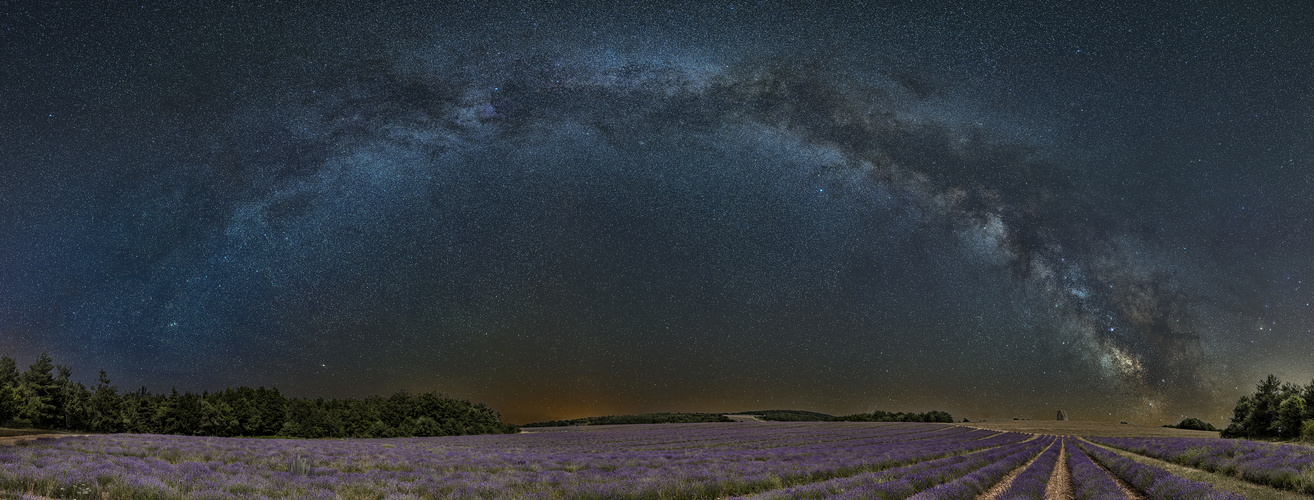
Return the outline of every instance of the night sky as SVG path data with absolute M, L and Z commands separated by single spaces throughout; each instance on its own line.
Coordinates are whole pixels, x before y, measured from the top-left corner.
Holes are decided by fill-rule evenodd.
M 25 366 L 44 350 L 88 382 L 103 368 L 121 389 L 210 391 L 228 386 L 277 386 L 289 395 L 336 397 L 435 391 L 489 404 L 511 422 L 652 411 L 725 411 L 786 408 L 836 413 L 943 410 L 968 418 L 1050 418 L 1062 408 L 1074 419 L 1170 423 L 1189 415 L 1224 424 L 1236 399 L 1269 373 L 1300 384 L 1314 379 L 1314 279 L 1314 16 L 1302 2 L 1206 2 L 1157 7 L 1028 3 L 1000 9 L 920 2 L 827 9 L 767 2 L 493 4 L 359 6 L 276 2 L 162 7 L 119 2 L 0 2 L 0 350 Z

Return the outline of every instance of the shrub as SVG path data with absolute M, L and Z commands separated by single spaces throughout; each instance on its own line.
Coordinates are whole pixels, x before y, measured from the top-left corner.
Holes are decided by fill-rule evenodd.
M 1184 419 L 1175 426 L 1168 426 L 1180 429 L 1196 430 L 1209 431 L 1214 431 L 1219 430 L 1212 425 L 1197 418 L 1189 417 Z
M 1314 442 L 1314 419 L 1304 420 L 1302 427 L 1301 433 L 1300 435 L 1302 440 L 1307 441 Z

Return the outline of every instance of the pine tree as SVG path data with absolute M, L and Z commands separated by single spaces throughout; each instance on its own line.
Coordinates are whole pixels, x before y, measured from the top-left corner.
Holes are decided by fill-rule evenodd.
M 4 356 L 0 358 L 0 385 L 7 385 L 16 388 L 20 384 L 19 375 L 16 365 L 16 361 L 8 356 Z
M 59 398 L 60 387 L 51 372 L 54 368 L 53 359 L 46 353 L 42 353 L 22 376 L 23 395 L 25 399 L 20 413 L 21 417 L 28 420 L 35 427 L 50 427 L 59 423 L 56 402 Z
M 65 365 L 57 365 L 56 370 L 58 374 L 55 380 L 57 387 L 56 396 L 53 403 L 56 408 L 56 413 L 59 427 L 63 429 L 69 429 L 73 420 L 77 419 L 76 414 L 80 409 L 77 404 L 75 383 L 71 380 L 72 374 L 71 368 Z
M 1276 434 L 1277 426 L 1278 407 L 1281 402 L 1281 381 L 1275 376 L 1271 374 L 1257 385 L 1257 390 L 1251 400 L 1252 406 L 1244 424 L 1245 429 L 1250 437 L 1258 437 Z
M 101 369 L 89 406 L 91 416 L 90 425 L 91 430 L 99 432 L 122 432 L 124 420 L 123 411 L 123 401 L 107 376 L 106 372 Z
M 3 355 L 0 359 L 0 425 L 17 416 L 21 407 L 23 400 L 19 387 L 18 374 L 15 359 Z
M 0 425 L 4 425 L 4 423 L 17 416 L 20 410 L 23 400 L 20 392 L 13 385 L 0 385 Z

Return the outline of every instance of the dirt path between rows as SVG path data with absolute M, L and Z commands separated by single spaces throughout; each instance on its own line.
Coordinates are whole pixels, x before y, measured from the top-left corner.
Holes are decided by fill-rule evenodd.
M 1060 442 L 1061 446 L 1060 453 L 1052 473 L 1047 484 L 1044 498 L 1047 500 L 1075 500 L 1075 494 L 1072 488 L 1071 477 L 1071 473 L 1068 467 L 1066 445 L 1068 440 L 1063 438 Z
M 1001 479 L 989 490 L 977 497 L 977 500 L 994 500 L 1011 486 L 1016 477 L 1033 465 L 1049 448 L 1047 447 L 1026 463 L 1012 471 Z M 1061 441 L 1056 441 L 1050 446 L 1061 446 Z

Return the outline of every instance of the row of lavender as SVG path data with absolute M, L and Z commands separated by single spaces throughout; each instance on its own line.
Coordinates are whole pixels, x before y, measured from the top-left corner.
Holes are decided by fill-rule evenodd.
M 1098 465 L 1069 438 L 1064 438 L 1064 444 L 1066 452 L 1072 490 L 1075 498 L 1079 500 L 1118 500 L 1127 498 L 1116 480 Z
M 524 434 L 378 440 L 270 440 L 141 435 L 114 435 L 65 438 L 0 450 L 0 489 L 79 499 L 69 492 L 86 491 L 101 498 L 329 498 L 388 495 L 428 498 L 710 498 L 758 492 L 921 464 L 926 475 L 944 475 L 939 461 L 967 456 L 1030 453 L 1036 444 L 1019 445 L 1030 436 L 935 424 L 694 424 L 611 428 L 559 428 Z M 943 481 L 911 480 L 908 494 Z M 977 450 L 992 450 L 987 454 L 972 454 Z
M 1099 443 L 1186 466 L 1238 477 L 1248 481 L 1303 493 L 1314 493 L 1314 448 L 1288 444 L 1282 445 L 1244 440 L 1196 438 L 1089 438 Z
M 1095 445 L 1078 441 L 1078 448 L 1088 454 L 1096 461 L 1151 499 L 1158 500 L 1184 499 L 1237 500 L 1246 500 L 1242 497 L 1230 492 L 1217 490 L 1208 484 L 1195 481 L 1175 475 L 1163 469 L 1142 464 Z
M 1047 488 L 1062 450 L 1062 442 L 1057 442 L 1045 451 L 1035 462 L 1014 478 L 1009 488 L 997 497 L 1001 500 L 1040 500 L 1045 498 Z
M 757 425 L 725 424 L 558 428 L 517 435 L 381 440 L 269 440 L 140 435 L 114 435 L 46 440 L 30 445 L 0 449 L 0 490 L 30 492 L 62 498 L 339 498 L 397 496 L 416 498 L 718 498 L 737 494 L 757 499 L 800 498 L 975 499 L 1011 472 L 1029 463 L 997 499 L 1042 499 L 1064 448 L 1075 494 L 1082 499 L 1124 498 L 1109 470 L 1152 499 L 1201 498 L 1236 499 L 1240 497 L 1132 461 L 1097 446 L 1073 439 L 979 430 L 935 424 L 883 424 L 805 423 Z M 1128 444 L 1112 438 L 1091 438 L 1103 442 Z
M 1241 496 L 1172 474 L 1162 469 L 1141 464 L 1094 445 L 1069 438 L 1041 437 L 1033 440 L 896 468 L 770 491 L 742 498 L 757 500 L 794 499 L 867 499 L 974 500 L 1018 467 L 1026 466 L 995 498 L 999 500 L 1041 500 L 1045 498 L 1062 449 L 1067 449 L 1067 465 L 1075 498 L 1083 500 L 1115 500 L 1129 497 L 1113 476 L 1126 482 L 1136 491 L 1153 500 L 1244 500 Z
M 1007 474 L 1053 443 L 1053 438 L 1041 438 L 1028 441 L 1021 441 L 973 453 L 949 456 L 944 458 L 916 463 L 906 466 L 774 490 L 747 497 L 756 500 L 779 499 L 812 499 L 823 498 L 834 499 L 857 498 L 906 498 L 915 494 L 915 498 L 974 498 Z

